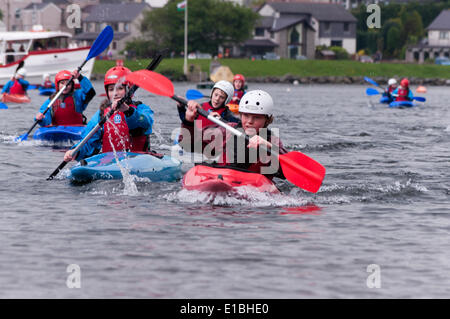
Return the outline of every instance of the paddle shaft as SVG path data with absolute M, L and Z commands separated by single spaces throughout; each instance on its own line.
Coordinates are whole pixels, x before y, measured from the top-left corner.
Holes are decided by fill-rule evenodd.
M 107 120 L 109 118 L 114 114 L 115 110 L 111 109 L 106 116 L 102 117 L 99 122 L 83 139 L 72 151 L 72 155 L 74 158 L 79 151 L 85 144 L 104 124 Z M 120 99 L 117 104 L 119 106 L 132 97 L 132 96 L 136 91 L 139 87 L 137 85 L 133 85 L 130 89 L 125 96 Z M 149 70 L 154 70 L 159 64 L 163 58 L 163 54 L 159 53 L 152 61 L 147 68 Z M 60 164 L 52 173 L 46 180 L 52 180 L 65 166 L 69 162 L 63 161 Z

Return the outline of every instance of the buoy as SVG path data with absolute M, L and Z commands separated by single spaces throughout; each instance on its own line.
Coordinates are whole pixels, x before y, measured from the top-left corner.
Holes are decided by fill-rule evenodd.
M 417 93 L 426 93 L 427 91 L 427 89 L 423 86 L 419 86 L 416 90 Z

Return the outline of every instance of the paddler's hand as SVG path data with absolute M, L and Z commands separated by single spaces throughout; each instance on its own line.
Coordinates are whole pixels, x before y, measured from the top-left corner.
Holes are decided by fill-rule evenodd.
M 37 121 L 41 121 L 44 117 L 44 114 L 42 113 L 37 113 L 36 118 Z
M 260 136 L 256 135 L 252 137 L 251 137 L 249 141 L 248 148 L 255 148 L 255 149 L 260 145 L 261 145 L 269 149 L 272 147 L 272 144 Z
M 213 115 L 211 116 L 215 117 L 219 118 L 220 116 L 221 115 L 217 112 L 212 112 L 208 114 Z
M 200 107 L 200 104 L 192 100 L 189 100 L 187 104 L 187 108 L 185 116 L 186 121 L 190 122 L 194 122 L 194 121 L 197 116 L 197 108 Z
M 80 74 L 78 70 L 74 70 L 72 73 L 72 74 L 74 77 L 74 79 L 78 79 L 80 75 Z
M 111 106 L 114 111 L 117 111 L 124 112 L 128 111 L 129 107 L 129 105 L 125 103 L 123 103 L 119 106 L 116 104 L 118 103 L 120 99 L 118 99 L 113 101 Z
M 73 150 L 68 150 L 65 154 L 64 156 L 64 160 L 65 162 L 69 162 L 75 159 L 72 153 L 73 153 Z

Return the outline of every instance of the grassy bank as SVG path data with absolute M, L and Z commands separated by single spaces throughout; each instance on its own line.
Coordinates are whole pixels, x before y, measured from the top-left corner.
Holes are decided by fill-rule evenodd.
M 311 60 L 301 61 L 285 59 L 274 61 L 268 61 L 262 60 L 252 61 L 248 59 L 220 59 L 222 65 L 229 66 L 233 73 L 239 73 L 243 74 L 247 77 L 282 76 L 289 74 L 296 76 L 306 77 L 311 76 L 338 76 L 401 77 L 436 78 L 450 79 L 450 67 L 431 64 L 420 65 L 416 64 L 380 63 L 381 64 L 362 63 L 354 61 L 341 60 L 335 61 Z M 158 68 L 158 72 L 171 76 L 178 77 L 182 75 L 183 65 L 183 59 L 179 58 L 171 59 L 165 57 Z M 94 74 L 104 74 L 111 67 L 115 65 L 115 61 L 97 60 L 94 67 Z M 124 61 L 124 65 L 134 71 L 145 68 L 149 63 L 150 59 L 133 61 L 130 60 Z M 199 60 L 188 60 L 188 64 L 192 64 L 199 65 L 203 71 L 209 72 L 209 67 L 211 60 L 207 59 Z

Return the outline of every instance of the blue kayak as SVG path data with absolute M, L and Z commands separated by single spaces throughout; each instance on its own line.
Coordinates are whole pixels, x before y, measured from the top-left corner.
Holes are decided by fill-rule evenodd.
M 121 168 L 125 170 L 130 174 L 143 178 L 149 178 L 152 182 L 163 181 L 175 181 L 181 179 L 182 175 L 180 161 L 169 156 L 159 154 L 157 156 L 146 153 L 117 152 L 116 155 L 112 152 L 107 152 L 90 157 L 83 160 L 73 167 L 68 178 L 76 182 L 87 182 L 102 179 L 123 179 Z M 118 158 L 120 166 L 116 163 Z
M 47 88 L 39 87 L 39 95 L 48 96 L 49 96 L 54 93 L 55 93 L 55 89 L 53 88 Z
M 389 107 L 412 107 L 416 105 L 413 101 L 394 101 L 389 104 Z
M 392 102 L 392 99 L 386 96 L 383 96 L 381 97 L 379 102 L 383 104 L 388 104 Z
M 85 126 L 45 126 L 47 127 L 42 127 L 37 130 L 33 135 L 33 139 L 46 141 L 53 142 L 72 141 L 76 141 L 81 140 L 81 136 L 83 129 L 84 131 Z

